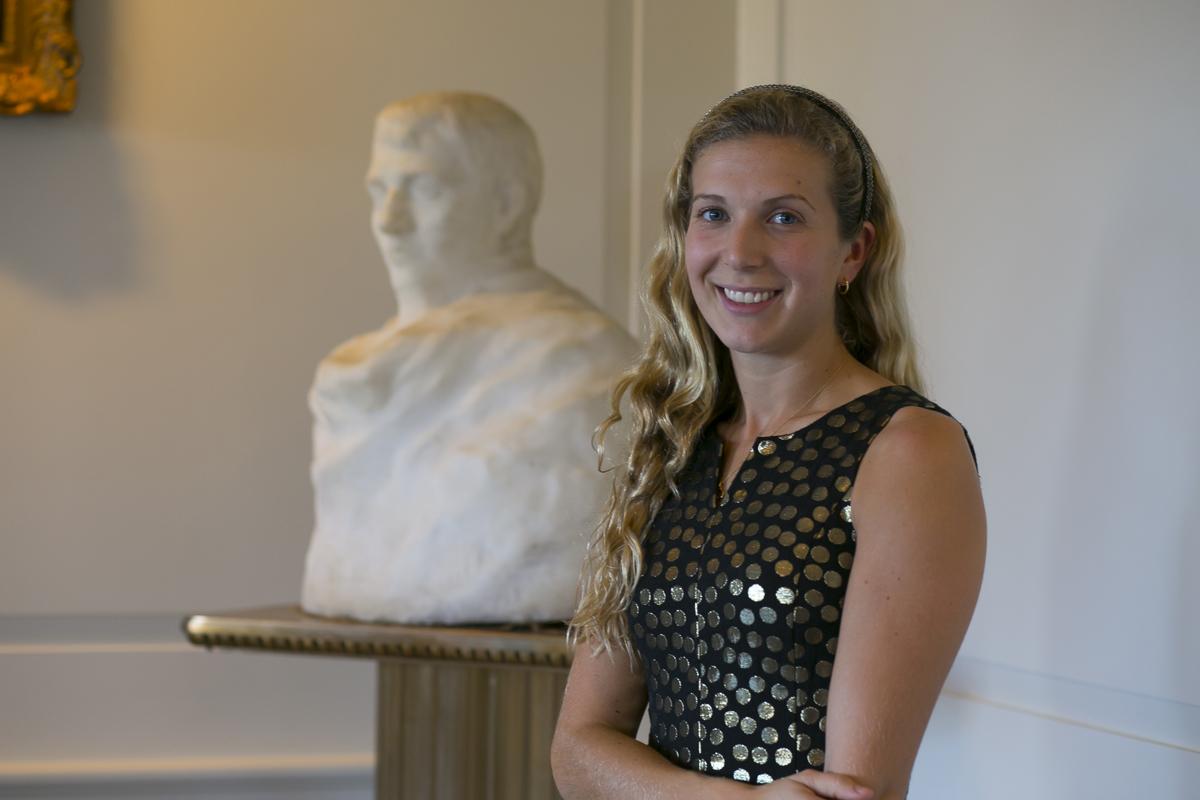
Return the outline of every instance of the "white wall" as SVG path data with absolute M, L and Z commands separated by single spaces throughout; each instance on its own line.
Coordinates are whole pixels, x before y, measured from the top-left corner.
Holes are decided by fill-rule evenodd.
M 538 261 L 622 319 L 627 319 L 632 278 L 657 230 L 660 191 L 676 142 L 708 103 L 733 87 L 733 0 L 510 0 L 368 1 L 334 4 L 313 0 L 89 0 L 75 4 L 76 29 L 84 55 L 78 110 L 67 116 L 0 119 L 0 748 L 0 796 L 361 797 L 369 794 L 373 739 L 374 670 L 365 662 L 198 651 L 184 643 L 177 627 L 183 614 L 295 601 L 312 521 L 306 393 L 316 362 L 339 341 L 382 324 L 394 303 L 369 232 L 364 177 L 374 113 L 387 102 L 420 91 L 459 87 L 496 94 L 525 115 L 539 135 L 546 164 L 546 190 L 534 233 Z
M 759 31 L 763 51 L 742 54 L 738 75 L 745 83 L 781 79 L 823 91 L 843 103 L 863 128 L 891 178 L 909 240 L 908 287 L 932 396 L 963 420 L 977 444 L 990 524 L 988 566 L 980 606 L 916 767 L 913 798 L 1195 797 L 1200 776 L 1200 585 L 1191 579 L 1200 555 L 1193 524 L 1200 510 L 1200 424 L 1196 412 L 1199 277 L 1192 243 L 1200 160 L 1194 141 L 1200 126 L 1200 6 L 1190 0 L 1143 3 L 1025 0 L 963 4 L 944 0 L 891 3 L 743 0 L 742 20 Z

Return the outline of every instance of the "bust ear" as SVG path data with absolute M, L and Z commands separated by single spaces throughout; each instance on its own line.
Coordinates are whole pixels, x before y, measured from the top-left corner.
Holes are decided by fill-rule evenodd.
M 528 199 L 528 190 L 520 181 L 510 180 L 500 185 L 497 190 L 497 214 L 498 228 L 504 236 L 514 232 L 514 228 L 527 211 Z

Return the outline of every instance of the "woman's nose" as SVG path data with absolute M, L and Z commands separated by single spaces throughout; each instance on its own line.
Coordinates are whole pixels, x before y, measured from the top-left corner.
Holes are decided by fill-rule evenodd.
M 726 248 L 727 258 L 731 267 L 738 269 L 746 269 L 762 266 L 764 255 L 763 233 L 758 225 L 754 221 L 744 220 L 732 224 L 729 228 L 729 235 Z

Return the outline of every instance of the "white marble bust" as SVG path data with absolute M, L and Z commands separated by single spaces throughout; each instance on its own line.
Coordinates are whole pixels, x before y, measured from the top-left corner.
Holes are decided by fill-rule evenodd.
M 373 203 L 372 225 L 399 308 L 382 328 L 344 342 L 320 363 L 309 398 L 314 420 L 313 478 L 317 523 L 307 557 L 301 604 L 310 613 L 397 622 L 439 624 L 560 620 L 570 616 L 585 542 L 597 520 L 610 480 L 597 472 L 590 434 L 607 412 L 610 388 L 634 352 L 629 334 L 576 293 L 533 264 L 530 227 L 540 197 L 541 161 L 532 131 L 515 112 L 490 96 L 438 92 L 390 105 L 378 115 L 367 185 Z

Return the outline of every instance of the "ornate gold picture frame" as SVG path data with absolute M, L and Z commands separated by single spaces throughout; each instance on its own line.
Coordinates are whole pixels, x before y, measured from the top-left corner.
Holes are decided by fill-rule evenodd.
M 37 111 L 65 112 L 74 109 L 76 93 L 76 75 L 82 62 L 71 25 L 72 0 L 0 0 L 0 115 L 19 115 Z

